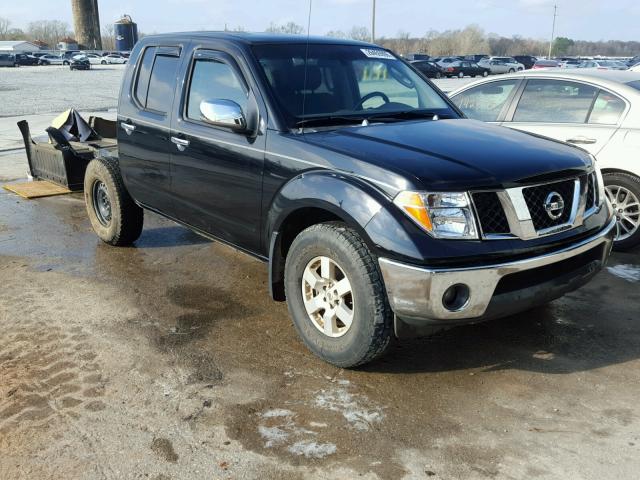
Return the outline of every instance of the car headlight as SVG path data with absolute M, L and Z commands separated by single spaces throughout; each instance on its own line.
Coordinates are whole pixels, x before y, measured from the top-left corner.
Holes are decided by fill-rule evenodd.
M 448 192 L 431 193 L 408 191 L 402 191 L 395 197 L 394 203 L 419 226 L 434 238 L 461 239 L 478 239 L 478 232 L 468 193 Z

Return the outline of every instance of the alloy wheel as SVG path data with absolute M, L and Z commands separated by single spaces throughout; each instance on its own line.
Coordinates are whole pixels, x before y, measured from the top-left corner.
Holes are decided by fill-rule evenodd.
M 345 335 L 349 330 L 352 324 L 354 315 L 354 296 L 351 283 L 341 267 L 331 258 L 324 256 L 319 256 L 312 259 L 305 268 L 302 279 L 302 295 L 305 308 L 308 316 L 313 325 L 321 332 L 329 337 L 336 338 Z
M 605 188 L 606 194 L 612 206 L 617 219 L 617 234 L 615 240 L 620 241 L 625 240 L 635 234 L 640 227 L 640 199 L 630 190 L 624 187 L 617 185 L 607 185 Z

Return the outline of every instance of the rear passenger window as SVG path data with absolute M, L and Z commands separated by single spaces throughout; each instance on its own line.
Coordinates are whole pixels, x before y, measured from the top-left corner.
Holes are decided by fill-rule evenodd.
M 625 102 L 618 97 L 610 93 L 604 91 L 600 91 L 593 107 L 589 120 L 589 124 L 609 124 L 607 125 L 617 124 L 619 119 L 625 108 Z
M 178 68 L 179 57 L 174 56 L 156 55 L 149 83 L 147 97 L 146 108 L 155 111 L 165 113 L 169 111 L 172 103 L 175 89 L 177 66 Z
M 146 106 L 149 83 L 152 68 L 157 48 L 155 47 L 147 47 L 144 51 L 138 72 L 135 90 L 135 97 L 139 104 L 143 106 Z
M 201 120 L 200 107 L 201 102 L 207 100 L 214 100 L 221 99 L 235 101 L 246 115 L 248 96 L 239 78 L 231 66 L 225 63 L 211 59 L 201 59 L 196 61 L 194 65 L 187 103 L 187 117 L 194 120 Z
M 520 100 L 513 118 L 514 122 L 568 123 L 585 123 L 590 109 L 597 91 L 596 88 L 582 83 L 554 80 L 529 80 Z

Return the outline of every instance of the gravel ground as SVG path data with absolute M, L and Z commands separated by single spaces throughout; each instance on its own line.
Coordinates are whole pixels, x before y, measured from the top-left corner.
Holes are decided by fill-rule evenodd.
M 71 107 L 81 110 L 105 110 L 116 107 L 124 65 L 94 65 L 90 71 L 71 71 L 67 66 L 43 66 L 0 69 L 0 96 L 2 103 L 0 110 L 0 117 L 6 117 L 55 112 L 59 112 Z

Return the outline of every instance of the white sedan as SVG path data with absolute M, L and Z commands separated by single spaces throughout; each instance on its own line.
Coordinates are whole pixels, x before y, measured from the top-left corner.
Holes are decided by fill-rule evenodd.
M 88 54 L 79 54 L 74 56 L 73 59 L 85 58 L 89 60 L 90 64 L 93 65 L 100 64 L 101 62 L 102 57 L 96 54 L 90 53 L 86 53 Z
M 481 67 L 488 68 L 492 74 L 498 74 L 511 73 L 525 70 L 525 66 L 511 57 L 492 57 L 481 59 L 478 63 Z
M 594 155 L 603 173 L 607 195 L 617 215 L 618 231 L 615 244 L 618 249 L 624 250 L 640 245 L 640 126 L 640 72 L 605 70 L 556 70 L 530 71 L 477 81 L 450 93 L 452 100 L 468 117 L 548 137 L 577 146 Z
M 127 58 L 123 57 L 119 55 L 111 54 L 103 56 L 100 60 L 100 63 L 104 65 L 109 64 L 123 64 L 127 63 Z

